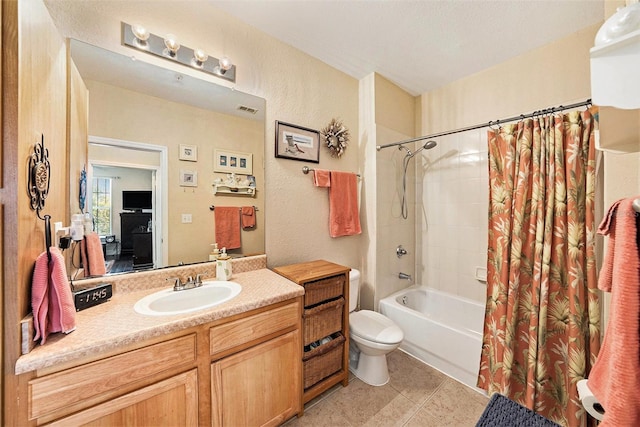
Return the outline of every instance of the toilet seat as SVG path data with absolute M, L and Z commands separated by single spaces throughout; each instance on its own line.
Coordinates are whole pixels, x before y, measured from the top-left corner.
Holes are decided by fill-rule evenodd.
M 350 333 L 372 342 L 384 344 L 397 344 L 403 341 L 404 336 L 403 332 L 392 320 L 377 312 L 369 310 L 361 310 L 356 312 L 350 313 L 349 320 Z

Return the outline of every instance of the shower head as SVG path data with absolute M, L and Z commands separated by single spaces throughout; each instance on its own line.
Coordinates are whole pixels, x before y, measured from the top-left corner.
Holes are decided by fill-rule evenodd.
M 421 149 L 429 149 L 434 148 L 437 144 L 437 142 L 432 140 L 430 140 L 425 143 Z

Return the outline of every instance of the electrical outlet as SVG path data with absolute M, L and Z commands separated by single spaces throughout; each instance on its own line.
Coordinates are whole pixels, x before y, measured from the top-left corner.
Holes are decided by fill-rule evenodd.
M 182 214 L 182 223 L 192 223 L 192 214 Z

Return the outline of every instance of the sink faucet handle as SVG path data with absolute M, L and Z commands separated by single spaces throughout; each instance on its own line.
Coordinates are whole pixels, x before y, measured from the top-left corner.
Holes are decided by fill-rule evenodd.
M 193 283 L 193 278 L 192 276 L 188 276 L 187 279 L 186 283 Z
M 168 281 L 174 281 L 174 290 L 178 290 L 182 289 L 184 285 L 181 282 L 180 278 L 178 277 L 173 277 L 165 279 Z
M 202 283 L 202 281 L 201 274 L 196 274 L 195 283 L 197 285 L 201 285 Z

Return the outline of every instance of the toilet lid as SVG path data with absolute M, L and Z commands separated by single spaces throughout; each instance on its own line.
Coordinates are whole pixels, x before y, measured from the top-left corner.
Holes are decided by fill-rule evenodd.
M 403 339 L 403 332 L 393 321 L 381 314 L 370 310 L 361 310 L 350 314 L 349 319 L 349 325 L 351 333 L 367 340 L 384 344 L 395 344 L 400 343 Z

